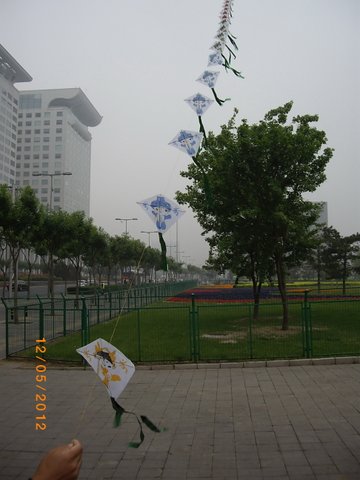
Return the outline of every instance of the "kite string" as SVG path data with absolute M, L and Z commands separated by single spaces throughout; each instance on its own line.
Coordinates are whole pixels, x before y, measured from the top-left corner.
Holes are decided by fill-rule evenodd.
M 134 277 L 132 277 L 129 283 L 129 287 L 128 288 L 119 312 L 112 332 L 108 343 L 112 343 L 112 340 L 114 336 L 120 320 L 120 318 L 125 308 L 125 305 L 133 288 L 134 281 Z M 136 266 L 136 271 L 140 270 L 139 269 L 147 246 L 144 243 L 144 247 L 139 258 L 138 262 Z
M 87 399 L 81 411 L 77 421 L 75 430 L 73 438 L 76 438 L 79 433 L 85 417 L 85 415 L 89 407 L 90 403 L 93 398 L 94 391 L 95 387 L 98 382 L 98 378 L 94 377 L 92 384 L 89 388 Z M 129 285 L 126 291 L 126 296 L 125 296 L 119 312 L 113 329 L 108 343 L 111 343 L 114 336 L 119 323 L 120 318 L 125 308 L 126 303 L 134 284 L 134 280 L 135 279 L 131 278 Z M 140 267 L 147 246 L 145 244 L 138 261 L 136 267 L 137 272 Z M 99 362 L 98 367 L 97 375 L 99 376 L 100 363 Z M 86 370 L 86 364 L 83 369 Z

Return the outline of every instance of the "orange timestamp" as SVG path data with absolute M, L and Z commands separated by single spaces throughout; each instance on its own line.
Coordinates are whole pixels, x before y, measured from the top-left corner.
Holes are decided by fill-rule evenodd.
M 36 339 L 35 352 L 35 357 L 37 361 L 35 367 L 36 372 L 35 377 L 36 384 L 35 385 L 37 390 L 40 390 L 41 394 L 37 391 L 35 393 L 35 408 L 36 412 L 35 419 L 35 430 L 46 430 L 47 426 L 46 419 L 46 412 L 47 406 L 46 402 L 47 398 L 47 390 L 45 385 L 47 381 L 47 377 L 46 372 L 47 371 L 46 362 L 44 355 L 46 352 L 46 338 Z

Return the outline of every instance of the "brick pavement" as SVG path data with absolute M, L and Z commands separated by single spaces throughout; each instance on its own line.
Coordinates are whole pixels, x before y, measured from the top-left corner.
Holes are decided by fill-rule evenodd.
M 120 428 L 112 428 L 113 413 L 106 391 L 91 370 L 50 368 L 47 372 L 47 428 L 43 431 L 34 431 L 35 368 L 32 364 L 0 361 L 0 480 L 28 479 L 43 452 L 76 436 L 84 444 L 84 456 L 80 479 L 165 480 L 233 480 L 237 479 L 318 480 L 354 480 L 360 478 L 360 364 L 342 364 L 271 367 L 231 368 L 217 365 L 186 368 L 138 369 L 121 398 L 121 404 L 126 408 L 148 416 L 156 423 L 169 430 L 158 434 L 145 429 L 145 441 L 139 450 L 128 448 L 128 442 L 139 439 L 136 419 L 126 415 Z

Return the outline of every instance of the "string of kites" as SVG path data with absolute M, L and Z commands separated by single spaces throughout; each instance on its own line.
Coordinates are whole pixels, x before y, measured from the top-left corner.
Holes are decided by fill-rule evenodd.
M 143 424 L 154 432 L 159 433 L 165 429 L 159 429 L 146 415 L 138 415 L 134 412 L 126 410 L 116 401 L 127 385 L 135 371 L 135 365 L 121 351 L 102 338 L 98 339 L 76 350 L 99 376 L 110 397 L 112 407 L 115 411 L 114 426 L 120 425 L 123 414 L 129 414 L 135 416 L 139 429 L 139 440 L 128 443 L 130 447 L 137 448 L 141 445 L 145 437 L 143 429 Z M 220 26 L 217 33 L 215 42 L 212 46 L 209 58 L 208 66 L 223 66 L 226 71 L 230 70 L 237 76 L 241 77 L 241 73 L 233 68 L 231 62 L 236 56 L 233 49 L 237 50 L 235 38 L 229 31 L 229 26 L 231 22 L 233 0 L 225 0 L 220 16 Z M 166 254 L 166 245 L 162 236 L 178 219 L 184 213 L 176 203 L 161 195 L 156 195 L 139 203 L 154 222 L 158 231 L 163 260 L 163 269 L 167 271 Z M 214 101 L 198 93 L 185 100 L 198 115 L 200 126 L 200 132 L 183 130 L 169 143 L 190 155 L 196 163 L 196 156 L 202 141 L 206 137 L 201 117 Z M 221 72 L 206 70 L 197 80 L 210 87 L 219 106 L 229 99 L 220 100 L 214 89 L 218 76 Z M 206 190 L 206 176 L 203 170 L 205 186 Z M 227 58 L 224 53 L 228 52 Z M 229 40 L 231 46 L 227 45 Z
M 197 157 L 200 147 L 206 140 L 206 133 L 202 120 L 202 116 L 215 101 L 200 93 L 197 93 L 184 100 L 197 114 L 200 127 L 198 132 L 187 130 L 181 130 L 169 144 L 179 149 L 191 157 L 202 173 L 205 193 L 209 206 L 212 202 L 211 191 L 206 174 Z M 232 62 L 236 57 L 234 50 L 237 51 L 236 37 L 229 30 L 232 16 L 234 0 L 225 0 L 220 14 L 220 22 L 208 59 L 208 67 L 224 67 L 226 72 L 231 71 L 238 77 L 243 78 L 241 72 L 233 68 Z M 162 259 L 162 269 L 167 271 L 166 247 L 163 235 L 180 217 L 184 213 L 175 202 L 159 194 L 138 203 L 146 212 L 155 224 L 158 232 Z M 230 98 L 220 99 L 215 91 L 215 87 L 220 71 L 206 69 L 196 80 L 210 88 L 217 103 L 221 106 Z

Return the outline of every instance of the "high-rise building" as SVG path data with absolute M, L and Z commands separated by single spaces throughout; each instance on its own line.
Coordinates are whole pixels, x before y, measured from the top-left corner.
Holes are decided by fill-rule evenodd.
M 19 91 L 15 88 L 14 83 L 21 82 L 28 82 L 33 79 L 0 43 L 0 92 L 1 96 L 0 101 L 0 184 L 4 183 L 11 186 L 15 183 L 16 167 L 16 150 Z
M 323 202 L 316 202 L 321 206 L 320 215 L 319 213 L 318 223 L 323 225 L 324 227 L 328 227 L 328 207 L 327 202 Z
M 89 216 L 90 195 L 91 135 L 88 128 L 97 126 L 103 119 L 80 88 L 60 89 L 21 91 L 19 95 L 19 104 L 16 159 L 16 185 L 21 186 L 30 185 L 36 193 L 38 198 L 47 208 L 55 210 L 60 209 L 70 212 L 81 210 Z

